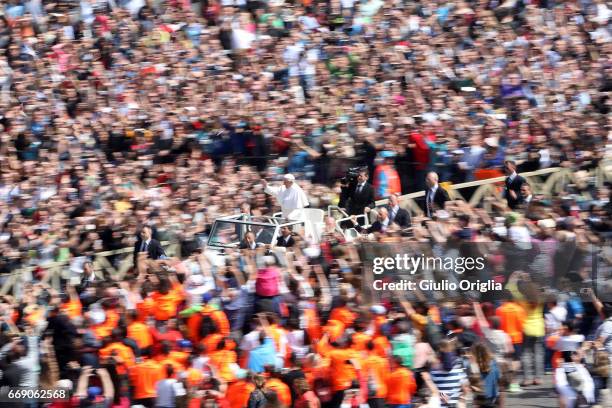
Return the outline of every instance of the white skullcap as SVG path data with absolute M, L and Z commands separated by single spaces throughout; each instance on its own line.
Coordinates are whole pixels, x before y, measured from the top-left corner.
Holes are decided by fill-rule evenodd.
M 295 177 L 291 174 L 285 174 L 283 178 L 285 179 L 283 180 L 294 181 L 295 179 Z

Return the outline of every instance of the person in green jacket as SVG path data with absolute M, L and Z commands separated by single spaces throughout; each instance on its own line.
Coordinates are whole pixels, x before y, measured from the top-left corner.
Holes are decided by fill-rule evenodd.
M 401 358 L 402 364 L 405 367 L 412 368 L 414 357 L 414 350 L 415 338 L 409 331 L 409 324 L 405 321 L 398 322 L 396 327 L 399 333 L 400 334 L 395 335 L 391 341 L 392 351 L 393 356 Z
M 336 56 L 326 61 L 326 66 L 332 76 L 337 77 L 342 77 L 350 79 L 357 75 L 358 58 L 354 56 L 350 54 Z

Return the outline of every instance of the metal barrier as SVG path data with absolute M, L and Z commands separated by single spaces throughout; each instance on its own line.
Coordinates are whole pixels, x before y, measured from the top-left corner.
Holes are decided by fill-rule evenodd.
M 534 193 L 550 197 L 560 192 L 567 184 L 583 181 L 584 176 L 571 169 L 556 167 L 521 173 L 520 174 L 531 186 Z M 498 185 L 504 182 L 506 176 L 451 185 L 447 190 L 452 199 L 465 199 L 460 191 L 467 188 L 476 188 L 469 200 L 470 205 L 475 206 L 484 201 L 483 206 L 490 211 L 490 202 L 484 199 L 491 196 L 501 199 L 501 190 Z M 599 166 L 591 171 L 588 176 L 595 178 L 596 186 L 601 186 L 606 181 L 612 180 L 612 161 L 603 161 Z M 415 199 L 426 196 L 424 190 L 400 196 L 400 205 L 416 214 L 422 214 L 422 210 Z M 375 202 L 377 207 L 387 204 L 388 199 L 382 199 Z
M 561 191 L 561 189 L 570 183 L 584 180 L 584 175 L 579 175 L 571 169 L 563 168 L 549 168 L 521 174 L 531 185 L 535 193 L 551 196 Z M 94 255 L 93 265 L 95 272 L 100 278 L 104 278 L 104 272 L 122 279 L 133 264 L 132 258 L 133 248 L 125 248 L 117 250 L 101 252 Z M 453 185 L 448 188 L 449 195 L 454 199 L 464 198 L 459 190 L 476 187 L 469 201 L 470 205 L 477 205 L 487 197 L 492 196 L 500 197 L 500 190 L 496 185 L 504 182 L 505 176 Z M 0 296 L 12 292 L 18 296 L 23 282 L 32 281 L 32 272 L 39 266 L 32 266 L 19 269 L 2 277 L 5 279 L 0 290 Z M 61 279 L 69 279 L 68 261 L 56 262 L 42 265 L 47 272 L 42 282 L 49 282 L 54 287 L 59 289 Z M 589 173 L 589 177 L 594 177 L 596 186 L 601 186 L 604 182 L 612 180 L 612 161 L 603 161 L 598 167 Z M 424 190 L 400 196 L 400 202 L 403 207 L 410 210 L 415 214 L 423 214 L 415 199 L 425 196 Z M 175 256 L 180 254 L 180 244 L 173 242 L 163 242 L 167 255 Z M 336 220 L 338 226 L 341 222 L 349 219 L 348 215 L 340 209 L 330 207 L 327 214 L 331 215 L 331 210 L 338 211 L 340 218 Z M 126 254 L 116 267 L 107 258 Z M 377 206 L 381 206 L 387 203 L 387 199 L 375 201 Z M 490 203 L 485 200 L 484 205 L 486 209 Z M 577 179 L 582 176 L 582 180 Z
M 100 278 L 104 279 L 105 272 L 122 280 L 125 275 L 133 265 L 133 247 L 128 247 L 121 249 L 96 253 L 92 262 L 95 275 Z M 0 290 L 0 295 L 4 295 L 10 292 L 17 296 L 20 294 L 22 283 L 34 280 L 32 274 L 39 266 L 31 266 L 19 269 L 7 275 L 3 276 L 5 279 Z M 56 289 L 60 289 L 61 278 L 67 280 L 70 278 L 69 261 L 61 261 L 46 264 L 41 266 L 46 272 L 41 281 L 48 284 Z M 173 242 L 163 241 L 162 245 L 169 256 L 175 256 L 180 255 L 180 244 Z M 109 261 L 109 257 L 120 256 L 124 255 L 116 267 Z
M 352 217 L 343 208 L 333 205 L 328 206 L 327 214 L 335 219 L 336 227 L 339 231 L 342 231 L 342 224 L 348 222 L 352 222 Z M 365 226 L 369 225 L 368 213 L 364 212 L 363 214 L 356 215 L 355 218 L 358 223 L 360 219 L 364 219 L 359 224 Z

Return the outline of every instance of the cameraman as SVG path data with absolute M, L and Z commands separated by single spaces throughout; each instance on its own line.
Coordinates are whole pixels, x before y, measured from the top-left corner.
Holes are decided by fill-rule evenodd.
M 368 183 L 368 172 L 366 168 L 359 170 L 356 181 L 353 185 L 347 186 L 349 189 L 346 204 L 346 208 L 349 215 L 360 215 L 367 211 L 375 206 L 374 193 L 374 189 L 372 185 Z

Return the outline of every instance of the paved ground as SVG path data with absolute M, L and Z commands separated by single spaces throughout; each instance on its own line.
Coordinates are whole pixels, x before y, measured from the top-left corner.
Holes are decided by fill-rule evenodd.
M 552 385 L 552 375 L 546 375 L 543 384 L 539 386 L 535 386 L 525 387 L 522 393 L 514 394 L 506 394 L 506 403 L 504 408 L 555 408 L 559 406 L 557 397 Z M 608 391 L 602 391 L 607 394 L 602 394 L 603 400 L 595 407 L 602 408 L 612 408 L 612 394 Z
M 505 408 L 551 408 L 558 407 L 558 401 L 552 386 L 552 379 L 551 375 L 546 375 L 543 384 L 539 386 L 532 386 L 523 388 L 523 392 L 515 394 L 506 394 L 506 401 Z

